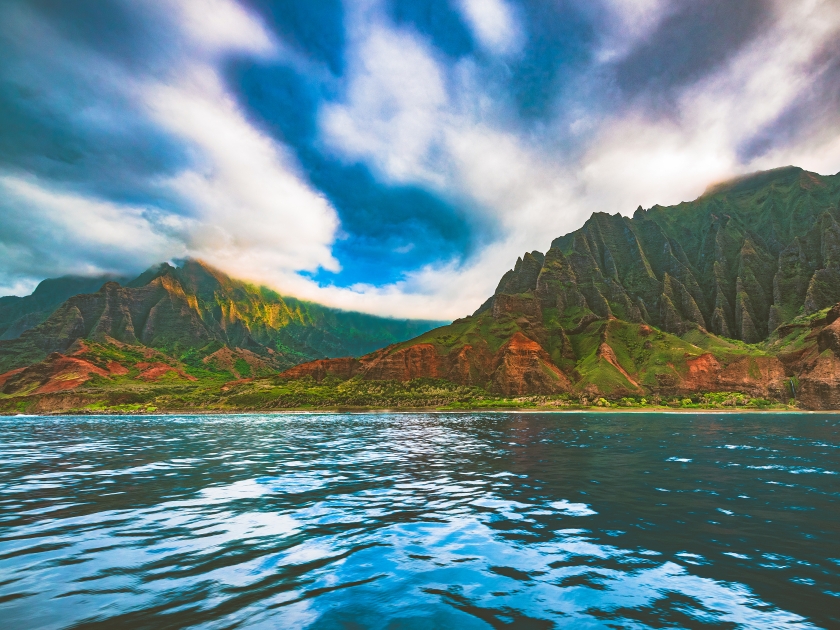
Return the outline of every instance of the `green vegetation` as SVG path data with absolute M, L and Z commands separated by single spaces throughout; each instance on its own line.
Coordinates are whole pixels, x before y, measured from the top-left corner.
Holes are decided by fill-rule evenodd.
M 824 177 L 792 167 L 754 175 L 713 188 L 696 200 L 668 208 L 639 209 L 632 218 L 596 213 L 577 231 L 554 240 L 548 253 L 526 252 L 502 278 L 495 293 L 473 315 L 434 329 L 434 322 L 398 321 L 332 310 L 232 279 L 198 261 L 155 267 L 123 286 L 111 281 L 95 294 L 71 297 L 41 324 L 0 342 L 0 372 L 29 366 L 0 376 L 0 411 L 69 411 L 228 410 L 405 408 L 594 408 L 747 409 L 788 408 L 791 394 L 809 408 L 838 408 L 840 386 L 840 312 L 827 309 L 840 300 L 840 176 Z M 0 324 L 21 316 L 39 319 L 51 301 L 0 298 Z M 359 357 L 313 362 L 292 371 L 297 381 L 280 378 L 282 371 L 317 358 Z M 7 337 L 24 324 L 16 320 Z
M 285 380 L 273 375 L 227 386 L 217 380 L 191 382 L 175 378 L 154 383 L 139 383 L 127 377 L 113 380 L 102 379 L 67 393 L 45 394 L 34 396 L 0 396 L 0 412 L 5 414 L 50 412 L 92 414 L 114 413 L 215 412 L 306 410 L 398 409 L 480 410 L 507 409 L 537 410 L 610 409 L 623 410 L 664 409 L 794 409 L 792 405 L 750 397 L 737 392 L 720 392 L 700 394 L 687 397 L 632 396 L 613 399 L 583 395 L 539 395 L 508 397 L 495 395 L 481 388 L 456 385 L 446 380 L 422 378 L 409 381 L 365 381 L 358 377 L 344 381 L 329 377 L 319 383 L 308 377 L 298 380 Z
M 270 289 L 235 280 L 201 262 L 188 259 L 176 268 L 164 262 L 122 286 L 116 282 L 102 283 L 109 278 L 45 281 L 32 296 L 0 298 L 0 373 L 43 360 L 52 352 L 67 353 L 79 339 L 149 347 L 200 369 L 206 358 L 220 351 L 211 361 L 240 377 L 271 373 L 303 362 L 324 357 L 357 356 L 422 333 L 445 322 L 391 319 L 353 312 L 347 312 L 280 295 Z M 74 295 L 85 290 L 98 291 L 84 295 Z

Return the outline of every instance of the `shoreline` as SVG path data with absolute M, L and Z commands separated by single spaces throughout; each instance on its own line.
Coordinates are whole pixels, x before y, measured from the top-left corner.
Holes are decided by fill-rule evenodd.
M 469 409 L 413 408 L 354 408 L 338 409 L 334 408 L 316 409 L 261 410 L 175 410 L 144 412 L 127 412 L 123 411 L 87 413 L 81 412 L 65 412 L 34 414 L 8 413 L 0 413 L 0 418 L 97 417 L 163 417 L 186 416 L 240 416 L 263 415 L 318 415 L 425 414 L 512 414 L 516 413 L 539 414 L 590 414 L 595 413 L 618 414 L 639 413 L 707 415 L 712 414 L 800 414 L 805 415 L 840 414 L 840 410 L 768 409 L 724 409 L 710 408 L 706 409 L 636 408 L 613 408 L 591 407 L 571 409 L 535 409 L 512 408 L 490 409 L 477 408 Z

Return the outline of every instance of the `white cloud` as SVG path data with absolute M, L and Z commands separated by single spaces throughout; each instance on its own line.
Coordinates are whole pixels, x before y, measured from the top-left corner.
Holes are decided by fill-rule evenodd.
M 427 47 L 410 33 L 375 23 L 361 40 L 350 61 L 352 77 L 345 103 L 327 105 L 321 112 L 320 123 L 328 145 L 339 150 L 348 158 L 364 158 L 374 162 L 380 173 L 395 181 L 415 180 L 421 172 L 425 180 L 440 181 L 433 162 L 434 147 L 439 139 L 441 127 L 445 122 L 448 100 L 442 68 L 437 64 Z
M 358 58 L 387 58 L 387 65 L 370 62 L 351 67 L 348 101 L 331 109 L 344 115 L 342 127 L 326 116 L 322 130 L 331 146 L 349 156 L 366 159 L 387 179 L 416 182 L 431 187 L 451 199 L 461 199 L 493 217 L 504 237 L 462 265 L 429 266 L 386 288 L 358 287 L 354 290 L 299 288 L 332 303 L 391 314 L 459 317 L 471 312 L 492 291 L 500 276 L 526 250 L 546 248 L 551 240 L 580 226 L 593 211 L 631 214 L 638 205 L 670 204 L 695 198 L 711 183 L 751 170 L 793 163 L 830 173 L 840 168 L 840 138 L 827 138 L 815 149 L 813 142 L 779 151 L 747 165 L 739 162 L 738 146 L 785 109 L 813 80 L 802 69 L 840 25 L 836 3 L 818 2 L 779 4 L 780 19 L 760 38 L 749 45 L 712 76 L 677 95 L 675 115 L 653 116 L 647 111 L 627 107 L 606 119 L 589 121 L 581 139 L 586 149 L 578 155 L 547 152 L 542 144 L 489 114 L 480 104 L 489 98 L 469 64 L 461 64 L 447 72 L 421 40 L 402 41 L 381 19 L 376 24 L 373 47 L 362 29 L 356 33 Z M 617 15 L 631 31 L 612 41 L 614 56 L 605 55 L 595 63 L 606 63 L 656 26 L 669 9 L 660 0 L 612 0 Z M 412 78 L 430 76 L 446 91 L 430 101 L 381 97 L 401 93 L 397 68 L 421 68 Z M 542 131 L 551 135 L 551 122 Z
M 521 48 L 524 37 L 518 24 L 511 6 L 504 0 L 459 0 L 457 6 L 470 26 L 475 36 L 482 45 L 490 51 L 500 55 L 506 55 L 517 52 Z
M 122 270 L 121 263 L 128 257 L 137 265 L 146 266 L 184 253 L 183 246 L 169 236 L 155 224 L 154 217 L 147 208 L 100 201 L 67 191 L 51 189 L 38 182 L 11 175 L 0 176 L 0 189 L 3 193 L 5 211 L 14 213 L 29 231 L 38 235 L 28 247 L 19 246 L 14 257 L 37 256 L 45 259 L 42 264 L 60 265 L 61 273 L 88 274 Z
M 350 290 L 299 286 L 294 290 L 307 292 L 308 297 L 351 308 L 403 316 L 458 318 L 474 310 L 494 290 L 499 278 L 525 249 L 546 248 L 552 238 L 577 226 L 582 209 L 571 203 L 574 184 L 559 161 L 502 126 L 481 103 L 487 99 L 474 64 L 460 64 L 449 75 L 426 43 L 378 18 L 357 24 L 346 101 L 325 107 L 320 120 L 325 144 L 347 158 L 366 160 L 385 181 L 415 183 L 431 189 L 451 201 L 490 216 L 503 235 L 501 241 L 483 248 L 474 258 L 461 265 L 445 261 L 408 275 L 404 281 L 380 288 L 358 286 Z
M 677 116 L 653 118 L 645 111 L 631 110 L 604 122 L 580 165 L 581 179 L 589 192 L 584 201 L 605 211 L 630 214 L 636 206 L 668 205 L 696 198 L 711 183 L 729 178 L 737 174 L 792 164 L 831 174 L 840 168 L 840 141 L 831 134 L 815 152 L 812 140 L 775 150 L 765 156 L 743 164 L 738 156 L 739 147 L 772 121 L 801 94 L 809 90 L 813 79 L 803 70 L 816 52 L 831 39 L 840 24 L 840 8 L 828 2 L 808 2 L 778 5 L 779 18 L 775 24 L 736 56 L 716 74 L 682 91 L 677 100 Z
M 809 83 L 801 68 L 826 41 L 839 19 L 818 23 L 826 7 L 816 4 L 783 7 L 787 17 L 707 80 L 684 90 L 677 98 L 677 116 L 653 118 L 646 112 L 629 108 L 604 121 L 590 121 L 582 137 L 588 149 L 574 156 L 550 152 L 539 142 L 509 126 L 483 104 L 489 99 L 473 64 L 462 63 L 448 70 L 436 57 L 430 45 L 415 34 L 394 27 L 374 11 L 354 23 L 349 54 L 349 82 L 345 101 L 329 105 L 321 113 L 321 130 L 325 143 L 346 158 L 366 160 L 385 181 L 417 183 L 492 217 L 504 236 L 461 265 L 445 261 L 408 274 L 402 281 L 385 286 L 322 287 L 301 276 L 280 272 L 261 273 L 258 278 L 290 293 L 344 308 L 404 317 L 453 318 L 469 314 L 491 293 L 500 276 L 525 250 L 546 249 L 552 239 L 578 227 L 594 210 L 632 214 L 637 205 L 670 204 L 697 197 L 710 183 L 753 168 L 779 166 L 777 153 L 766 163 L 740 164 L 737 152 L 739 144 L 784 109 Z M 625 34 L 625 47 L 654 27 L 666 10 L 659 0 L 613 0 L 631 32 Z M 804 147 L 785 153 L 804 167 L 817 162 L 839 166 L 840 141 L 826 141 L 819 152 L 806 159 Z
M 654 30 L 657 25 L 666 17 L 671 8 L 669 0 L 605 0 L 606 16 L 606 22 L 599 48 L 596 52 L 596 59 L 600 62 L 608 62 L 625 55 L 639 41 Z
M 14 251 L 16 272 L 7 258 L 4 273 L 20 274 L 28 257 L 28 268 L 45 275 L 132 270 L 176 256 L 198 256 L 234 274 L 253 275 L 253 271 L 275 277 L 321 268 L 339 270 L 330 250 L 338 228 L 338 216 L 323 195 L 309 185 L 289 150 L 252 124 L 225 89 L 216 69 L 223 55 L 232 52 L 266 56 L 283 53 L 256 18 L 231 0 L 158 0 L 152 5 L 167 10 L 181 36 L 166 43 L 179 53 L 165 73 L 135 75 L 126 68 L 43 27 L 39 36 L 63 53 L 53 62 L 64 76 L 83 66 L 88 73 L 101 74 L 109 89 L 131 104 L 131 112 L 95 100 L 70 113 L 84 126 L 92 116 L 99 127 L 124 125 L 124 116 L 148 116 L 148 122 L 182 141 L 192 157 L 192 166 L 172 177 L 151 183 L 166 201 L 180 200 L 179 211 L 108 202 L 91 193 L 69 192 L 53 182 L 15 177 L 5 177 L 1 184 L 8 194 L 5 205 L 14 220 L 27 211 L 38 217 L 37 227 L 59 252 Z M 27 12 L 32 28 L 42 23 Z M 60 90 L 55 98 L 67 97 Z
M 161 7 L 176 16 L 182 30 L 194 44 L 201 46 L 206 53 L 212 54 L 219 51 L 238 51 L 261 55 L 268 55 L 277 51 L 277 44 L 257 18 L 249 13 L 240 5 L 230 0 L 157 0 Z
M 186 239 L 192 254 L 229 268 L 247 268 L 248 263 L 266 265 L 285 270 L 315 270 L 319 267 L 339 270 L 330 250 L 338 225 L 337 214 L 323 195 L 312 189 L 299 173 L 295 162 L 286 149 L 251 125 L 232 99 L 225 93 L 214 72 L 209 67 L 195 67 L 190 75 L 183 73 L 177 86 L 150 85 L 145 93 L 152 114 L 161 125 L 193 145 L 199 157 L 197 168 L 183 172 L 165 183 L 185 198 L 194 211 L 194 222 Z
M 840 170 L 840 137 L 806 138 L 743 165 L 737 148 L 811 87 L 814 78 L 804 68 L 840 25 L 840 5 L 830 0 L 777 3 L 778 21 L 712 76 L 677 93 L 669 117 L 626 106 L 609 117 L 600 110 L 573 123 L 583 150 L 573 153 L 550 148 L 561 121 L 546 121 L 538 132 L 521 130 L 483 80 L 477 60 L 463 60 L 451 67 L 420 34 L 391 25 L 376 1 L 348 3 L 346 94 L 320 111 L 319 126 L 324 145 L 348 160 L 364 160 L 384 182 L 417 183 L 492 220 L 502 237 L 465 262 L 440 261 L 387 286 L 323 287 L 296 272 L 338 268 L 330 251 L 340 227 L 335 209 L 307 180 L 289 150 L 250 122 L 220 80 L 218 62 L 229 51 L 275 57 L 289 52 L 264 29 L 257 18 L 229 0 L 162 1 L 181 24 L 184 55 L 164 77 L 118 77 L 129 95 L 145 102 L 154 121 L 191 147 L 195 165 L 158 185 L 188 202 L 191 214 L 185 217 L 85 198 L 15 176 L 0 180 L 6 195 L 39 218 L 44 228 L 64 235 L 68 254 L 102 270 L 115 252 L 149 262 L 185 254 L 199 256 L 237 276 L 269 284 L 286 293 L 348 309 L 405 317 L 452 318 L 469 314 L 491 293 L 503 272 L 526 250 L 546 249 L 552 239 L 579 227 L 593 210 L 631 214 L 637 205 L 670 204 L 696 197 L 712 182 L 746 171 L 792 163 L 823 172 Z M 613 20 L 591 69 L 594 75 L 642 40 L 668 13 L 667 0 L 607 0 Z M 463 0 L 457 5 L 484 48 L 497 55 L 515 54 L 525 40 L 516 15 L 505 0 Z M 26 256 L 0 243 L 0 255 Z

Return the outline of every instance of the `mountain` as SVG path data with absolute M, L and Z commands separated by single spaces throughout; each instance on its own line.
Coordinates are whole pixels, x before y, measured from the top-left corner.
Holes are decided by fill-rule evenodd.
M 289 369 L 283 376 L 290 379 L 331 377 L 406 381 L 418 378 L 439 378 L 509 396 L 543 394 L 606 397 L 679 396 L 698 392 L 735 391 L 778 400 L 790 399 L 798 378 L 810 408 L 840 408 L 840 401 L 830 376 L 840 365 L 833 354 L 840 345 L 826 340 L 822 328 L 831 329 L 827 309 L 840 301 L 840 175 L 825 177 L 790 166 L 745 177 L 711 187 L 697 200 L 669 207 L 639 208 L 632 217 L 595 213 L 580 229 L 554 240 L 546 253 L 526 252 L 501 279 L 495 292 L 473 315 L 358 359 L 311 362 Z
M 553 240 L 548 252 L 526 252 L 501 279 L 494 294 L 471 315 L 435 328 L 436 322 L 398 321 L 344 312 L 301 301 L 233 279 L 198 261 L 158 265 L 130 282 L 107 282 L 96 292 L 69 297 L 40 324 L 0 343 L 0 410 L 4 412 L 108 411 L 209 409 L 232 410 L 341 407 L 540 404 L 551 406 L 623 405 L 788 406 L 791 400 L 806 409 L 840 409 L 840 175 L 826 177 L 788 166 L 712 186 L 699 199 L 674 206 L 638 209 L 632 217 L 596 213 L 578 230 Z
M 545 256 L 536 251 L 525 255 L 501 280 L 496 294 L 534 292 L 543 306 L 556 307 L 562 312 L 576 308 L 604 317 L 614 316 L 625 321 L 643 322 L 678 335 L 697 325 L 717 335 L 752 343 L 764 340 L 781 324 L 800 314 L 811 314 L 840 301 L 840 175 L 824 177 L 792 166 L 749 176 L 712 187 L 697 200 L 670 207 L 639 208 L 632 218 L 596 212 L 579 230 L 555 239 Z M 491 308 L 494 296 L 482 308 Z
M 36 288 L 31 295 L 22 297 L 14 296 L 0 297 L 0 340 L 14 339 L 27 330 L 41 323 L 54 312 L 56 308 L 69 298 L 78 294 L 95 292 L 105 283 L 110 281 L 125 282 L 129 279 L 110 275 L 99 275 L 90 277 L 76 276 L 66 276 L 42 281 Z
M 177 267 L 164 262 L 123 285 L 111 279 L 94 292 L 75 295 L 64 301 L 41 323 L 22 332 L 17 338 L 0 341 L 0 372 L 22 368 L 44 360 L 53 353 L 75 352 L 88 341 L 104 345 L 153 349 L 179 362 L 199 368 L 225 370 L 237 378 L 255 371 L 275 371 L 312 359 L 364 353 L 424 332 L 441 323 L 416 320 L 397 320 L 328 308 L 317 304 L 281 296 L 272 290 L 236 280 L 197 260 L 186 260 Z M 60 284 L 69 291 L 70 282 Z M 29 301 L 35 304 L 36 291 Z

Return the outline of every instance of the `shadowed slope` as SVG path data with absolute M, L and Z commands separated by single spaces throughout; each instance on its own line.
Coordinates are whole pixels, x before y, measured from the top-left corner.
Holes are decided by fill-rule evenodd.
M 230 357 L 219 352 L 222 348 L 260 356 L 270 368 L 280 369 L 314 358 L 351 354 L 361 354 L 425 331 L 439 323 L 414 320 L 396 320 L 337 310 L 279 295 L 271 290 L 235 280 L 199 261 L 188 260 L 176 268 L 166 263 L 149 270 L 125 286 L 112 282 L 106 283 L 98 292 L 71 297 L 41 324 L 22 333 L 19 338 L 0 342 L 0 371 L 32 364 L 55 352 L 64 352 L 78 339 L 90 339 L 102 343 L 117 343 L 157 348 L 185 360 L 198 360 L 215 354 L 218 361 L 230 362 Z
M 762 342 L 782 324 L 813 315 L 840 300 L 840 176 L 825 177 L 790 167 L 749 176 L 710 188 L 700 199 L 668 208 L 639 209 L 632 218 L 596 213 L 579 230 L 554 240 L 548 252 L 528 252 L 501 278 L 495 293 L 471 316 L 357 360 L 349 371 L 346 363 L 324 362 L 302 365 L 284 374 L 288 379 L 305 376 L 407 381 L 416 378 L 442 378 L 461 385 L 476 385 L 503 395 L 570 393 L 586 396 L 680 396 L 699 392 L 734 391 L 785 401 L 791 396 L 790 378 L 807 371 L 828 388 L 834 357 L 808 364 L 780 361 L 778 347 Z M 808 406 L 840 405 L 824 392 L 808 398 Z M 807 392 L 819 387 L 802 385 Z

